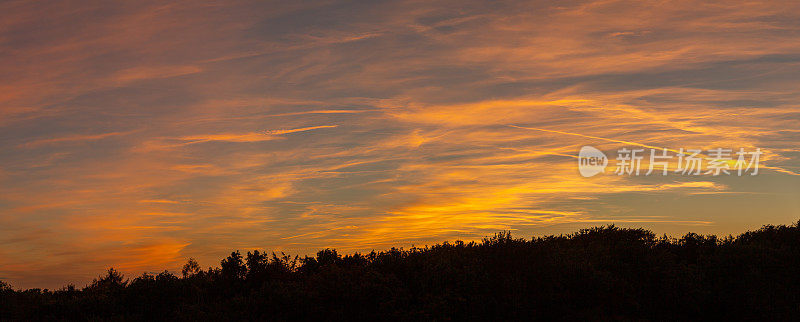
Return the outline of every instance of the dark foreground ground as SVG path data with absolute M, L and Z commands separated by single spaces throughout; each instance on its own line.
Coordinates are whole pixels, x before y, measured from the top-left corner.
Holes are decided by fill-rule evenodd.
M 504 232 L 479 243 L 447 243 L 426 248 L 392 249 L 384 252 L 341 256 L 334 250 L 322 250 L 314 257 L 299 258 L 258 252 L 241 255 L 237 252 L 222 261 L 220 268 L 201 269 L 190 259 L 180 277 L 167 272 L 126 279 L 112 269 L 83 289 L 68 287 L 58 291 L 14 290 L 4 284 L 0 285 L 0 320 L 307 320 L 533 320 L 556 319 L 629 320 L 768 319 L 797 320 L 800 316 L 800 227 L 794 226 L 766 226 L 759 230 L 725 238 L 688 234 L 679 239 L 656 237 L 648 230 L 607 227 L 586 229 L 570 235 L 517 239 Z

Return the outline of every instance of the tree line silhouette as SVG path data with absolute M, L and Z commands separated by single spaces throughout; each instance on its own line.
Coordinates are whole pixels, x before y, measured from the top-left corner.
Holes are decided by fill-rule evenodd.
M 55 291 L 38 289 L 16 290 L 0 281 L 0 320 L 145 320 L 379 320 L 447 320 L 642 319 L 646 320 L 701 319 L 797 319 L 800 315 L 800 221 L 790 226 L 768 226 L 733 237 L 721 238 L 690 233 L 680 238 L 656 237 L 652 231 L 608 226 L 585 229 L 569 235 L 535 237 L 529 240 L 514 237 L 508 232 L 499 233 L 480 242 L 447 242 L 428 247 L 342 255 L 331 249 L 320 250 L 313 258 L 255 251 L 244 254 L 237 251 L 221 261 L 220 266 L 203 270 L 194 259 L 189 259 L 179 277 L 167 271 L 157 274 L 145 274 L 128 279 L 112 268 L 81 290 L 71 285 Z

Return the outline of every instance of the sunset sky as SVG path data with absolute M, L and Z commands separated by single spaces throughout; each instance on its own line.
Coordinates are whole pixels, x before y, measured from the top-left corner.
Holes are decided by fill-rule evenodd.
M 732 235 L 767 224 L 790 224 L 800 219 L 800 1 L 574 1 L 172 1 L 0 1 L 0 278 L 18 288 L 58 288 L 71 282 L 80 287 L 112 265 L 129 276 L 167 269 L 174 272 L 191 256 L 208 268 L 234 250 L 266 249 L 304 256 L 328 247 L 347 252 L 427 245 L 448 240 L 475 240 L 505 229 L 520 237 L 567 233 L 586 227 L 608 224 L 651 229 L 657 234 L 681 235 L 690 232 Z M 611 153 L 623 147 L 762 149 L 759 175 L 617 176 L 612 169 L 589 179 L 578 174 L 577 153 L 586 144 Z

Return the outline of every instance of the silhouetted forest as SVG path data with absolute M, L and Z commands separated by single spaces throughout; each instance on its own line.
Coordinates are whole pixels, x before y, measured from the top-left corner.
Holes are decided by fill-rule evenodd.
M 658 237 L 645 229 L 625 229 L 612 226 L 585 229 L 570 235 L 518 239 L 505 232 L 476 243 L 454 242 L 422 248 L 400 249 L 342 256 L 334 250 L 322 250 L 314 257 L 301 258 L 262 252 L 234 253 L 222 260 L 219 268 L 203 269 L 191 258 L 178 277 L 166 271 L 157 275 L 146 274 L 128 279 L 112 269 L 82 289 L 67 287 L 60 290 L 13 290 L 6 284 L 0 285 L 0 320 L 16 319 L 129 320 L 399 320 L 602 319 L 606 320 L 791 319 L 800 318 L 800 228 L 798 223 L 791 226 L 769 226 L 734 237 L 719 238 L 690 233 L 680 238 Z

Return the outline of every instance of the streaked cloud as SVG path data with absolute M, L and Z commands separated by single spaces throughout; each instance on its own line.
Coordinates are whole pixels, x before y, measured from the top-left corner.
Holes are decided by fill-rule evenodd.
M 133 133 L 135 131 L 130 131 L 126 132 L 113 132 L 97 134 L 79 135 L 71 135 L 62 137 L 34 140 L 23 144 L 24 147 L 37 147 L 37 146 L 53 144 L 69 142 L 80 142 L 101 140 L 107 138 L 117 136 L 125 135 Z
M 265 134 L 270 135 L 280 135 L 293 133 L 300 132 L 310 131 L 320 129 L 330 128 L 334 128 L 338 126 L 339 125 L 322 125 L 320 126 L 315 126 L 292 129 L 272 130 L 267 130 L 266 129 Z

